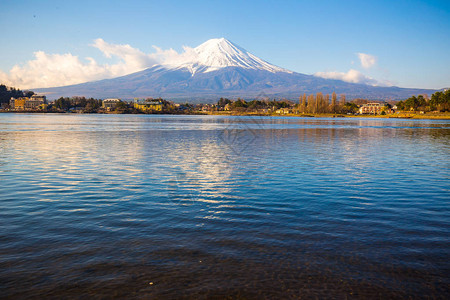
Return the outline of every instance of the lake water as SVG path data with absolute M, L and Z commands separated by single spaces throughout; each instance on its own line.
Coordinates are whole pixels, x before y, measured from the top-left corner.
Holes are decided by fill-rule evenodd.
M 0 114 L 0 298 L 22 299 L 27 298 L 158 298 L 274 298 L 450 298 L 450 121 L 408 120 L 357 118 L 296 118 L 138 115 Z

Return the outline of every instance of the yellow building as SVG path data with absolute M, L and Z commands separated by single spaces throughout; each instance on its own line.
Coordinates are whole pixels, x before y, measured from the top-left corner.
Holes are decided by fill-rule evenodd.
M 152 100 L 149 99 L 145 100 L 138 100 L 135 102 L 134 103 L 134 108 L 145 112 L 154 111 L 162 111 L 163 106 L 162 102 L 157 100 Z
M 22 110 L 26 110 L 25 109 L 26 102 L 30 99 L 27 97 L 23 97 L 16 99 L 12 99 L 11 102 L 11 108 L 18 111 Z

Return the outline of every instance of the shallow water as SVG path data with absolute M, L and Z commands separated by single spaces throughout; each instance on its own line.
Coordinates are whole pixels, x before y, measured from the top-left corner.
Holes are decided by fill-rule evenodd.
M 450 121 L 337 118 L 331 119 L 203 116 L 27 114 L 0 114 L 0 298 L 225 298 L 388 298 L 450 298 Z

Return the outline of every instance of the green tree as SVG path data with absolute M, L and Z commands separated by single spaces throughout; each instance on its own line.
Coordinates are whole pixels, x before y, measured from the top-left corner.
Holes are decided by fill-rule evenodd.
M 61 97 L 55 101 L 55 108 L 66 111 L 70 109 L 72 106 L 71 107 L 71 102 L 69 98 L 68 98 Z
M 126 112 L 128 108 L 127 104 L 124 102 L 121 101 L 117 103 L 116 106 L 116 111 L 121 112 Z
M 343 107 L 343 112 L 346 113 L 356 113 L 358 110 L 358 105 L 357 105 L 354 103 L 350 102 L 346 102 Z
M 436 110 L 444 112 L 445 111 L 449 111 L 450 109 L 450 89 L 443 92 L 440 91 L 433 93 L 429 102 L 431 111 L 432 110 Z
M 12 87 L 8 87 L 4 84 L 0 84 L 0 103 L 7 103 L 9 102 L 11 98 L 30 97 L 35 93 L 31 91 L 28 91 L 24 92 L 19 89 L 14 88 Z
M 399 111 L 400 110 L 404 110 L 405 108 L 405 106 L 404 101 L 399 101 L 396 105 Z
M 221 110 L 223 110 L 226 105 L 232 103 L 232 101 L 226 98 L 220 98 L 217 104 L 218 108 Z

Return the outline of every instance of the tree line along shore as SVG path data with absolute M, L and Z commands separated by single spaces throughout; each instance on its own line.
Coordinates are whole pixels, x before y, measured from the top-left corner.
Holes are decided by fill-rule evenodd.
M 62 97 L 53 101 L 48 101 L 44 95 L 37 95 L 32 91 L 23 91 L 0 84 L 0 112 L 47 112 L 62 113 L 66 112 L 77 113 L 142 114 L 212 114 L 235 115 L 274 115 L 297 116 L 370 116 L 409 118 L 450 118 L 450 90 L 436 92 L 429 97 L 425 95 L 417 95 L 401 101 L 377 101 L 365 99 L 355 99 L 347 100 L 345 94 L 337 95 L 336 93 L 328 94 L 319 93 L 307 95 L 303 93 L 297 102 L 284 99 L 279 100 L 271 99 L 267 97 L 250 100 L 221 98 L 214 104 L 204 104 L 176 103 L 160 98 L 135 99 L 131 101 L 116 99 L 98 99 L 82 97 Z

